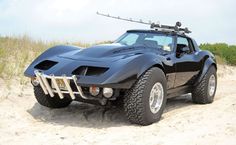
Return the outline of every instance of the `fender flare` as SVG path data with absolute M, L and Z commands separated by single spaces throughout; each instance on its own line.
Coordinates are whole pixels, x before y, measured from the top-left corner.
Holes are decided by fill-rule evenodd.
M 202 69 L 202 70 L 199 75 L 197 80 L 196 81 L 194 85 L 195 86 L 200 83 L 203 78 L 211 66 L 214 66 L 217 70 L 217 66 L 215 60 L 211 59 L 209 56 L 205 61 L 203 66 Z
M 58 45 L 60 46 L 55 46 L 50 48 L 45 51 L 34 60 L 28 67 L 25 71 L 24 74 L 25 76 L 32 77 L 34 74 L 34 66 L 38 64 L 40 62 L 44 60 L 50 59 L 50 58 L 63 53 L 68 52 L 75 50 L 81 49 L 81 48 L 74 46 L 70 46 Z
M 120 65 L 122 66 L 117 68 L 119 68 L 118 71 L 114 70 L 114 74 L 105 81 L 102 83 L 107 84 L 117 84 L 127 82 L 129 83 L 126 86 L 126 88 L 129 88 L 133 86 L 133 82 L 134 84 L 138 78 L 139 79 L 146 71 L 152 67 L 157 67 L 163 70 L 163 66 L 160 59 L 152 55 L 143 55 L 138 57 L 136 56 L 135 58 L 131 58 L 131 60 L 127 61 L 128 60 L 123 60 L 122 64 L 125 63 L 125 65 Z M 164 70 L 163 72 L 165 73 Z M 128 68 L 128 72 L 127 70 Z
M 153 59 L 147 59 L 148 61 L 143 64 L 141 68 L 140 68 L 138 73 L 137 74 L 138 79 L 142 74 L 143 74 L 149 69 L 153 67 L 157 67 L 161 69 L 164 73 L 165 74 L 166 74 L 162 63 L 161 60 L 154 57 Z
M 148 70 L 153 67 L 157 67 L 161 69 L 162 70 L 164 74 L 166 74 L 164 70 L 164 68 L 162 64 L 157 62 L 154 62 L 148 65 L 144 66 L 143 66 L 137 75 L 138 78 Z

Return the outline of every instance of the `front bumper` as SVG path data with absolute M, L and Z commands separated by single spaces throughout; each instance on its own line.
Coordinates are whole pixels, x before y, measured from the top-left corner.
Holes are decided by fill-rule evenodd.
M 34 71 L 34 72 L 39 83 L 42 89 L 46 95 L 51 95 L 49 96 L 54 97 L 56 92 L 62 100 L 65 97 L 64 94 L 69 94 L 72 100 L 73 100 L 76 98 L 75 95 L 76 94 L 80 95 L 83 99 L 88 99 L 89 97 L 84 94 L 82 88 L 77 83 L 77 77 L 74 75 L 70 77 L 63 75 L 65 76 L 61 76 L 47 75 L 42 73 L 37 70 Z M 66 90 L 61 90 L 57 81 L 58 80 L 60 80 L 64 82 Z M 77 91 L 71 88 L 71 81 L 76 87 Z M 52 86 L 53 84 L 54 88 Z

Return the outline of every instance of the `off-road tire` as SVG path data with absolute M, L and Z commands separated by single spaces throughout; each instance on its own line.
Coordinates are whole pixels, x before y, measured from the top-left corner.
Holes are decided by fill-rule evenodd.
M 217 81 L 216 68 L 213 66 L 211 66 L 208 70 L 204 77 L 202 79 L 200 83 L 194 87 L 193 91 L 192 92 L 192 100 L 194 103 L 201 104 L 208 104 L 213 102 L 216 90 L 216 88 L 215 89 L 214 93 L 211 97 L 208 92 L 208 87 L 209 79 L 211 75 L 215 75 L 216 82 L 216 86 L 217 88 Z
M 66 107 L 73 101 L 70 98 L 66 97 L 65 97 L 62 99 L 61 100 L 57 94 L 54 94 L 54 97 L 50 97 L 49 95 L 45 95 L 41 87 L 39 86 L 36 87 L 34 87 L 34 91 L 35 97 L 39 104 L 40 104 L 47 107 L 52 108 L 61 108 Z
M 166 101 L 166 80 L 164 72 L 159 68 L 155 67 L 153 67 L 146 71 L 137 81 L 130 90 L 127 91 L 124 97 L 124 109 L 127 117 L 130 122 L 136 124 L 143 125 L 147 125 L 151 124 L 160 120 L 162 114 L 165 107 Z M 159 111 L 157 113 L 153 114 L 150 109 L 149 104 L 149 102 L 150 92 L 153 86 L 157 81 L 161 83 L 163 87 L 163 91 L 164 95 L 163 101 Z

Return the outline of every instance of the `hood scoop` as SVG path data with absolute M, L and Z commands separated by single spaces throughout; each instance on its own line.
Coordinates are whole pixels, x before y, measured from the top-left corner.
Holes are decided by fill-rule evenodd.
M 81 66 L 79 67 L 72 72 L 73 75 L 88 76 L 98 76 L 106 72 L 109 68 L 105 67 L 101 67 L 85 66 Z
M 128 48 L 123 48 L 113 51 L 113 54 L 122 53 L 123 53 L 134 50 L 136 49 L 133 47 L 126 47 Z

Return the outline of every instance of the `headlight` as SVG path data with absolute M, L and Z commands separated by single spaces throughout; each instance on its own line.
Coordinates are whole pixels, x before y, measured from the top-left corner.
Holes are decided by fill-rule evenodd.
M 98 95 L 100 91 L 99 87 L 91 86 L 89 89 L 90 94 L 93 96 L 97 96 Z
M 103 88 L 103 93 L 104 97 L 108 98 L 112 97 L 113 93 L 113 89 L 111 88 Z

